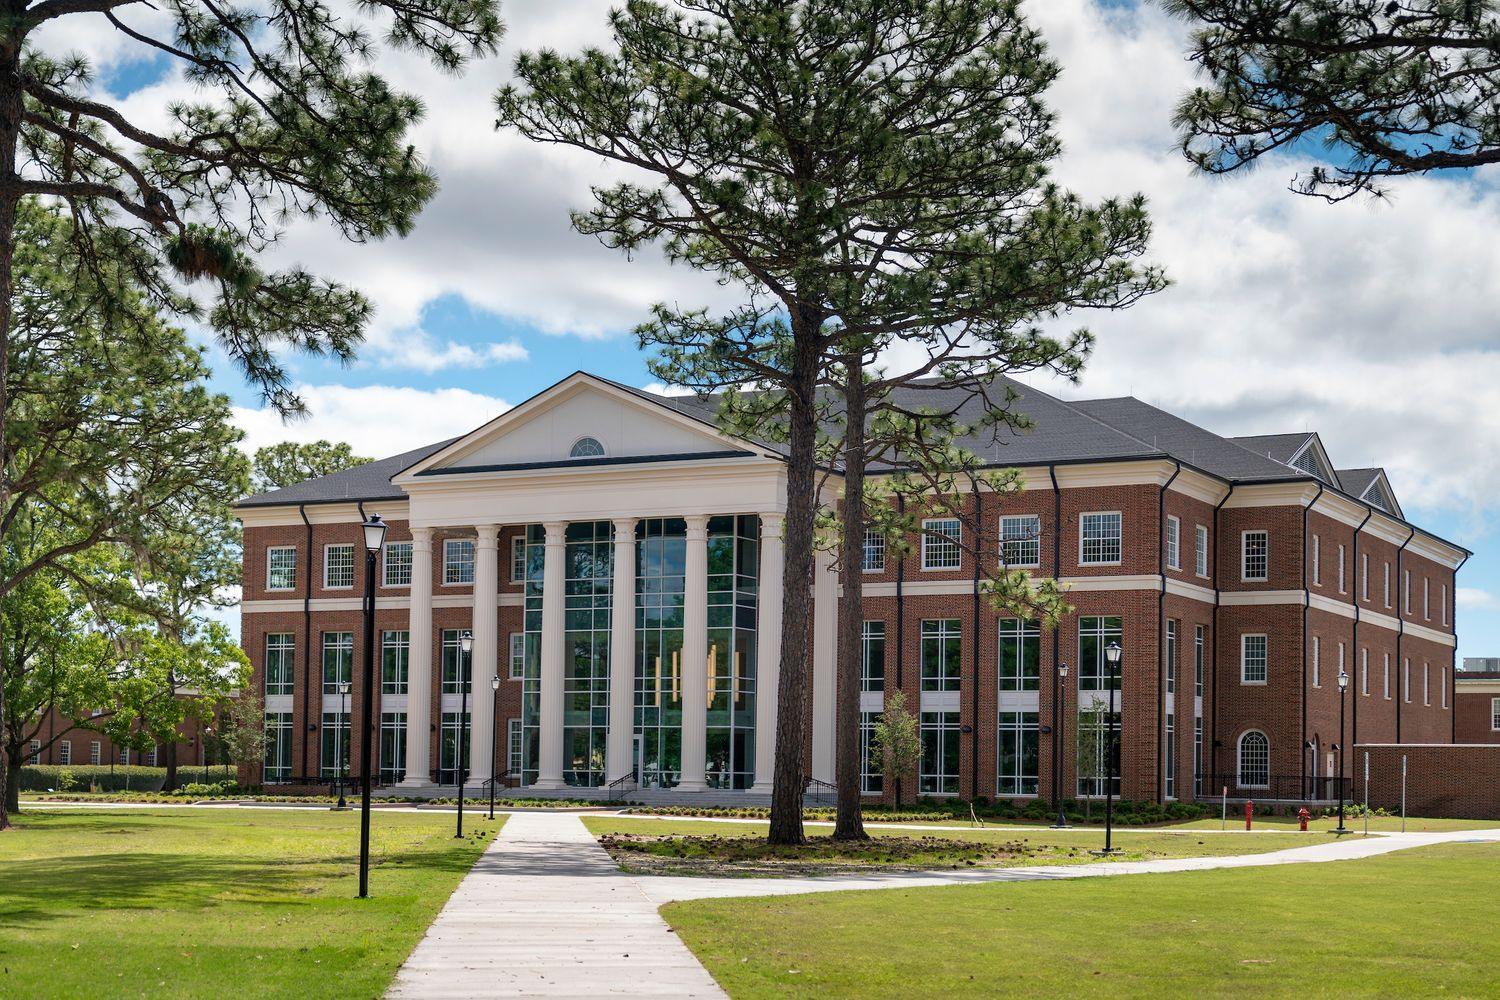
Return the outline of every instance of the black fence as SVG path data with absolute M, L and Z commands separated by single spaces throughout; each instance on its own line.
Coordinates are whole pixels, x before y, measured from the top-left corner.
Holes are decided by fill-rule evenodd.
M 1218 799 L 1227 787 L 1228 798 L 1238 800 L 1336 802 L 1342 797 L 1349 799 L 1350 786 L 1348 779 L 1332 776 L 1272 775 L 1243 776 L 1238 774 L 1205 775 L 1199 799 Z

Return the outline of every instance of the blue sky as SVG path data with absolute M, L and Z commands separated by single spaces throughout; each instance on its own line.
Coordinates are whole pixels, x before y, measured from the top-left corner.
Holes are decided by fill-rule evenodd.
M 1144 192 L 1156 226 L 1152 256 L 1167 269 L 1174 287 L 1124 313 L 1068 317 L 1098 334 L 1099 346 L 1080 386 L 1042 386 L 1073 398 L 1133 394 L 1227 435 L 1317 429 L 1339 467 L 1384 465 L 1410 519 L 1477 552 L 1460 577 L 1460 655 L 1500 655 L 1500 568 L 1495 531 L 1500 502 L 1500 360 L 1493 316 L 1500 301 L 1500 202 L 1493 173 L 1399 181 L 1388 205 L 1328 205 L 1289 194 L 1286 182 L 1309 162 L 1289 157 L 1233 179 L 1194 177 L 1173 147 L 1170 107 L 1192 82 L 1183 28 L 1152 7 L 1119 0 L 1033 0 L 1026 7 L 1064 69 L 1052 95 L 1065 150 L 1055 178 L 1090 199 Z M 316 224 L 295 224 L 274 255 L 361 287 L 378 311 L 360 360 L 348 368 L 295 356 L 286 360 L 314 412 L 306 422 L 284 426 L 222 362 L 213 382 L 235 402 L 250 445 L 322 436 L 346 439 L 367 454 L 388 454 L 461 432 L 580 368 L 638 386 L 652 381 L 629 333 L 653 301 L 724 306 L 730 293 L 646 253 L 632 263 L 569 230 L 567 210 L 587 204 L 589 185 L 611 176 L 600 162 L 492 132 L 488 98 L 517 50 L 605 41 L 607 0 L 559 0 L 545 5 L 506 3 L 509 36 L 503 53 L 459 79 L 434 72 L 412 57 L 385 53 L 379 67 L 396 85 L 424 95 L 429 115 L 414 136 L 443 185 L 410 239 L 353 247 Z M 94 60 L 102 87 L 147 113 L 194 94 L 163 60 L 133 49 L 106 28 L 44 38 L 46 48 L 84 52 Z

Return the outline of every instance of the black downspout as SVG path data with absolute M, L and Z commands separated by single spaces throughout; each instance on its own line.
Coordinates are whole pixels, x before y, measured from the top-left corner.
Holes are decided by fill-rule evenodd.
M 1166 705 L 1165 618 L 1165 600 L 1167 585 L 1164 542 L 1165 506 L 1165 494 L 1181 472 L 1181 462 L 1175 462 L 1175 469 L 1172 475 L 1160 488 L 1158 506 L 1158 573 L 1160 581 L 1157 628 L 1158 640 L 1158 701 L 1156 800 L 1159 804 L 1165 801 L 1165 709 Z M 1178 546 L 1180 564 L 1182 546 L 1181 527 L 1179 522 Z
M 1307 757 L 1308 677 L 1310 588 L 1308 565 L 1309 540 L 1308 529 L 1309 514 L 1325 491 L 1325 486 L 1320 480 L 1317 493 L 1309 504 L 1303 508 L 1302 517 L 1303 568 L 1302 577 L 1304 601 L 1302 615 L 1302 647 L 1301 712 L 1299 751 L 1300 784 L 1305 797 L 1307 793 Z
M 1362 620 L 1360 602 L 1368 583 L 1368 573 L 1361 568 L 1359 553 L 1359 534 L 1373 516 L 1373 508 L 1367 508 L 1367 515 L 1354 532 L 1352 550 L 1353 569 L 1357 577 L 1353 593 L 1354 615 L 1350 653 L 1351 672 L 1359 661 L 1359 626 Z M 1357 743 L 1358 721 L 1358 707 L 1362 695 L 1358 692 L 1352 698 L 1353 708 L 1351 714 L 1348 747 L 1351 752 Z M 1347 787 L 1353 788 L 1352 775 L 1340 774 L 1340 780 L 1350 782 Z M 1351 759 L 1347 752 L 1343 757 L 1346 761 Z M 1341 742 L 1345 735 L 1341 732 L 1340 736 Z
M 1402 640 L 1404 636 L 1406 607 L 1409 590 L 1405 583 L 1404 570 L 1404 552 L 1415 534 L 1415 528 L 1411 527 L 1407 538 L 1398 549 L 1397 557 L 1396 584 L 1398 590 L 1396 605 L 1398 624 L 1396 643 L 1396 654 L 1394 668 L 1396 672 L 1395 712 L 1395 743 L 1401 744 L 1401 723 L 1402 705 L 1406 692 L 1406 673 L 1403 663 L 1403 647 Z
M 359 760 L 363 761 L 367 758 L 363 749 L 368 741 L 372 740 L 373 732 L 378 723 L 371 722 L 369 729 L 365 730 L 361 736 L 361 747 Z M 369 518 L 364 509 L 362 501 L 356 501 L 356 506 L 362 523 L 368 521 Z M 372 637 L 372 643 L 378 653 L 379 649 L 378 644 L 380 634 L 377 630 Z M 351 664 L 351 707 L 353 698 L 353 686 L 352 682 L 354 670 L 353 664 Z M 371 702 L 373 705 L 373 699 L 378 692 L 378 687 L 370 693 Z M 371 588 L 371 601 L 376 600 L 375 588 Z M 363 653 L 361 657 L 355 660 L 355 664 L 363 662 Z M 356 546 L 357 551 L 363 552 L 363 544 Z M 352 740 L 350 747 L 347 752 L 352 755 L 353 754 Z M 377 767 L 379 766 L 378 757 L 373 759 Z M 378 745 L 375 749 L 377 756 L 379 751 Z M 360 631 L 363 638 L 363 626 Z M 384 669 L 382 665 L 379 669 Z M 353 728 L 351 725 L 351 734 Z M 378 678 L 376 683 L 379 683 Z
M 1449 706 L 1451 731 L 1450 742 L 1456 744 L 1456 674 L 1459 666 L 1456 651 L 1457 622 L 1456 609 L 1457 575 L 1472 555 L 1466 554 L 1453 572 L 1453 580 L 1449 595 L 1449 619 L 1451 631 L 1454 641 L 1454 649 L 1449 668 Z
M 896 691 L 903 691 L 904 639 L 904 588 L 905 566 L 905 545 L 897 559 L 895 597 L 895 630 L 896 648 L 895 667 Z M 895 802 L 898 807 L 901 803 L 901 783 L 902 775 L 895 775 Z M 904 495 L 898 494 L 897 499 L 898 514 L 904 523 L 905 506 Z
M 1210 676 L 1212 691 L 1212 715 L 1210 721 L 1210 776 L 1223 780 L 1218 768 L 1220 744 L 1218 738 L 1219 698 L 1218 672 L 1219 660 L 1219 611 L 1221 606 L 1220 593 L 1220 512 L 1234 492 L 1235 484 L 1231 483 L 1224 497 L 1215 507 L 1213 512 L 1212 543 L 1210 547 L 1213 560 L 1212 573 L 1212 584 L 1214 595 L 1211 622 L 1212 639 L 1210 665 Z
M 1059 810 L 1058 826 L 1065 825 L 1065 817 L 1062 811 L 1065 749 L 1060 738 L 1060 723 L 1066 707 L 1064 703 L 1065 693 L 1062 689 L 1058 670 L 1060 653 L 1060 626 L 1052 629 L 1052 674 L 1053 708 L 1052 742 L 1054 762 L 1054 804 Z M 1050 463 L 1048 469 L 1054 495 L 1054 546 L 1053 571 L 1054 581 L 1060 581 L 1061 523 L 1061 504 L 1055 463 Z
M 308 776 L 308 750 L 310 727 L 312 723 L 310 697 L 312 685 L 311 610 L 310 606 L 313 575 L 313 527 L 306 514 L 305 504 L 298 504 L 298 511 L 306 530 L 306 581 L 303 602 L 304 652 L 303 711 L 301 773 L 304 778 Z
M 975 544 L 972 607 L 974 626 L 971 644 L 972 648 L 973 681 L 971 700 L 972 731 L 971 735 L 971 801 L 979 797 L 980 696 L 979 692 L 981 663 L 980 648 L 981 629 L 980 618 L 981 601 L 980 586 L 983 551 L 983 532 L 982 495 L 976 483 L 974 493 Z

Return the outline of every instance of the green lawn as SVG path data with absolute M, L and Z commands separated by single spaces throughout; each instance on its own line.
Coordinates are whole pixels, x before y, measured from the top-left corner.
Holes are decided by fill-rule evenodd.
M 774 849 L 748 840 L 766 836 L 768 824 L 757 822 L 734 823 L 686 820 L 656 820 L 609 817 L 585 817 L 584 824 L 594 835 L 605 835 L 605 845 L 626 870 L 678 874 L 735 875 L 798 875 L 840 870 L 849 866 L 892 865 L 907 868 L 1081 864 L 1102 861 L 1090 852 L 1103 846 L 1102 830 L 1055 831 L 1043 828 L 1022 831 L 952 828 L 917 831 L 866 827 L 875 839 L 871 846 L 834 847 L 828 827 L 807 827 L 815 846 L 796 850 Z M 1122 850 L 1107 861 L 1258 853 L 1328 842 L 1328 835 L 1288 832 L 1242 835 L 1145 829 L 1116 830 L 1113 844 Z M 900 846 L 881 850 L 880 842 L 891 838 Z
M 1500 820 L 1448 819 L 1407 817 L 1405 832 L 1440 832 L 1500 828 Z M 1256 816 L 1253 827 L 1258 830 L 1296 830 L 1299 822 L 1296 817 L 1277 816 L 1273 817 Z M 1367 828 L 1372 832 L 1399 832 L 1403 826 L 1399 816 L 1370 816 Z M 1171 829 L 1197 829 L 1218 830 L 1221 825 L 1221 819 L 1211 819 L 1172 825 Z M 1310 820 L 1310 829 L 1323 831 L 1332 830 L 1337 826 L 1337 818 Z M 1365 828 L 1365 819 L 1346 815 L 1345 826 L 1361 833 Z M 1243 812 L 1237 820 L 1231 811 L 1227 828 L 1243 830 Z
M 55 811 L 31 808 L 18 815 L 19 828 L 0 834 L 0 997 L 212 997 L 232 990 L 253 997 L 378 997 L 500 824 L 472 817 L 464 841 L 455 840 L 453 816 L 391 813 L 372 814 L 371 899 L 353 899 L 357 891 L 358 813 L 276 809 Z
M 1500 846 L 1455 844 L 1405 851 L 1361 861 L 1070 881 L 835 893 L 673 903 L 662 909 L 667 920 L 734 998 L 798 995 L 826 997 L 995 996 L 1282 996 L 1289 997 L 1494 996 L 1500 955 L 1500 896 L 1494 889 Z

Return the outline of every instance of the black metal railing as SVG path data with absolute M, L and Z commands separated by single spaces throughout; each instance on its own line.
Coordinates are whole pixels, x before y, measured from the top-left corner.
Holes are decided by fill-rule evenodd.
M 810 799 L 814 804 L 820 805 L 837 801 L 837 788 L 834 784 L 810 777 L 804 790 L 804 803 Z
M 1344 800 L 1349 801 L 1350 785 L 1348 779 L 1335 776 L 1259 775 L 1220 774 L 1205 776 L 1201 799 L 1218 799 L 1226 788 L 1229 798 L 1239 801 L 1248 800 L 1321 802 L 1337 802 L 1343 794 Z
M 609 802 L 618 801 L 627 789 L 623 786 L 629 783 L 633 786 L 630 790 L 634 790 L 638 785 L 638 773 L 636 769 L 632 769 L 631 771 L 609 782 L 606 787 L 606 797 Z

